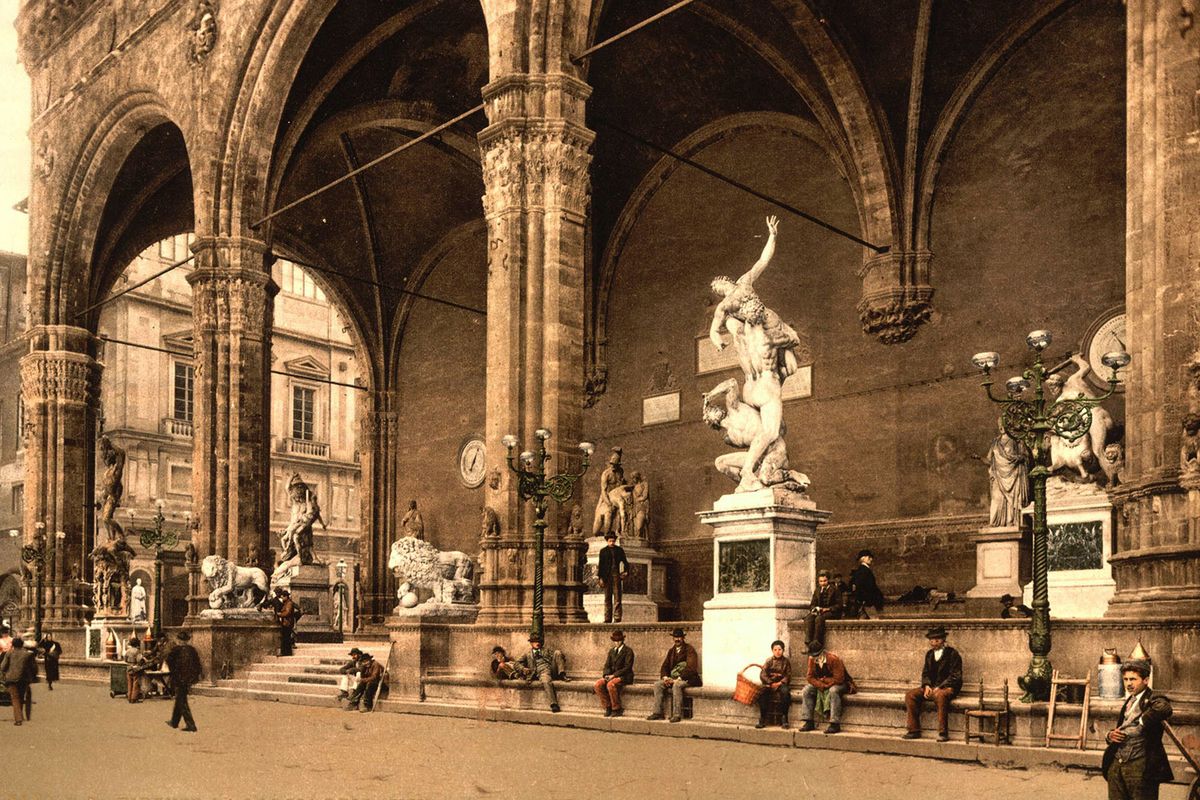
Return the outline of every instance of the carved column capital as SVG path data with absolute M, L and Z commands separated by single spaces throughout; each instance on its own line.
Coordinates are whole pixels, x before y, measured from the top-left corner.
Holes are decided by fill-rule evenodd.
M 55 402 L 71 405 L 94 406 L 98 403 L 99 364 L 88 354 L 65 351 L 34 351 L 22 357 L 20 361 L 21 393 L 27 405 Z
M 911 252 L 889 252 L 866 259 L 858 274 L 863 279 L 863 296 L 857 307 L 864 332 L 877 337 L 885 344 L 898 344 L 909 340 L 930 317 L 934 290 L 929 284 L 931 253 L 927 251 Z

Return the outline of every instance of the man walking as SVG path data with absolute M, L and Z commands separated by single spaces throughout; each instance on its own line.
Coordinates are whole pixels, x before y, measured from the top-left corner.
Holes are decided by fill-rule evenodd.
M 629 570 L 629 564 L 624 551 L 617 543 L 617 534 L 611 531 L 605 534 L 606 546 L 600 550 L 599 559 L 598 575 L 605 594 L 605 623 L 619 623 L 622 617 L 622 583 Z
M 939 626 L 926 631 L 929 648 L 925 656 L 920 687 L 908 691 L 905 696 L 907 715 L 907 731 L 902 738 L 917 739 L 921 736 L 920 715 L 924 701 L 931 700 L 935 703 L 938 715 L 938 742 L 948 741 L 948 719 L 950 703 L 962 688 L 962 660 L 960 654 L 946 643 L 947 631 Z
M 836 734 L 841 732 L 840 721 L 844 696 L 849 692 L 849 682 L 844 664 L 838 655 L 826 650 L 821 642 L 815 641 L 809 644 L 806 678 L 807 684 L 802 692 L 803 714 L 803 724 L 800 731 L 807 732 L 815 729 L 814 715 L 818 708 L 827 707 L 830 715 L 830 723 L 825 732 L 827 734 Z
M 185 723 L 184 732 L 197 732 L 187 697 L 191 687 L 200 680 L 202 672 L 201 662 L 196 650 L 190 643 L 191 634 L 186 630 L 182 630 L 177 635 L 178 644 L 167 653 L 165 663 L 170 673 L 174 692 L 174 701 L 171 719 L 166 723 L 173 728 L 177 728 L 181 719 Z
M 531 634 L 529 638 L 530 650 L 516 662 L 520 675 L 524 676 L 527 685 L 536 680 L 540 681 L 551 712 L 558 713 L 560 709 L 555 688 L 553 684 L 554 680 L 570 681 L 566 674 L 565 659 L 560 650 L 550 651 L 544 648 L 541 636 L 537 634 Z
M 6 687 L 12 704 L 14 716 L 14 725 L 21 726 L 26 715 L 22 711 L 29 712 L 31 705 L 30 685 L 36 676 L 36 665 L 34 652 L 24 648 L 22 638 L 16 637 L 12 639 L 11 648 L 0 657 L 0 680 Z
M 53 691 L 53 683 L 59 681 L 60 675 L 59 659 L 62 653 L 62 645 L 48 636 L 43 636 L 37 647 L 43 654 L 45 675 L 48 690 Z
M 594 683 L 594 690 L 599 698 L 606 717 L 623 715 L 621 696 L 622 687 L 632 683 L 634 679 L 633 671 L 635 656 L 633 650 L 624 644 L 625 636 L 621 630 L 616 630 L 611 635 L 611 639 L 615 644 L 608 652 L 603 670 L 603 676 Z
M 1106 734 L 1108 745 L 1102 760 L 1102 770 L 1108 785 L 1108 800 L 1157 800 L 1161 783 L 1173 780 L 1173 776 L 1162 741 L 1164 722 L 1172 716 L 1173 710 L 1168 699 L 1151 691 L 1148 685 L 1150 667 L 1144 660 L 1130 660 L 1122 666 L 1122 679 L 1127 695 L 1115 728 Z
M 666 693 L 669 689 L 672 696 L 672 712 L 670 723 L 680 722 L 682 717 L 684 690 L 689 687 L 698 687 L 702 685 L 699 669 L 699 661 L 696 649 L 685 641 L 685 631 L 678 627 L 672 631 L 673 645 L 667 652 L 660 669 L 660 678 L 654 685 L 654 711 L 646 719 L 651 720 L 664 720 L 663 710 Z

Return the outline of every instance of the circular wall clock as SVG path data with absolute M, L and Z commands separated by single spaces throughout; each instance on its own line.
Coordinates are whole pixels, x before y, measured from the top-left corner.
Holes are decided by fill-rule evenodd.
M 458 465 L 462 482 L 469 488 L 477 488 L 483 484 L 487 468 L 485 443 L 482 437 L 477 435 L 473 435 L 466 439 L 460 448 L 458 456 Z
M 1111 370 L 1104 366 L 1101 359 L 1105 353 L 1116 351 L 1128 351 L 1128 338 L 1126 328 L 1126 316 L 1122 307 L 1117 307 L 1104 313 L 1092 324 L 1082 342 L 1082 354 L 1091 366 L 1092 374 L 1088 380 L 1098 389 L 1107 390 Z M 1124 392 L 1124 381 L 1117 383 L 1116 391 Z

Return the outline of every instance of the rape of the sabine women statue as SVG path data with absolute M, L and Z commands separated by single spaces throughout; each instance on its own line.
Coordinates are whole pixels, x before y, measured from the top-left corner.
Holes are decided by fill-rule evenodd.
M 778 229 L 778 217 L 767 217 L 768 239 L 757 262 L 736 281 L 724 276 L 716 277 L 710 286 L 721 298 L 715 309 L 709 332 L 711 343 L 719 352 L 727 346 L 724 336 L 729 335 L 745 380 L 739 391 L 736 379 L 729 379 L 704 395 L 703 419 L 715 429 L 724 430 L 726 443 L 747 449 L 744 453 L 727 454 L 716 459 L 716 468 L 739 483 L 735 492 L 749 492 L 778 484 L 803 493 L 809 484 L 807 477 L 788 468 L 782 413 L 782 389 L 784 381 L 799 368 L 796 348 L 801 344 L 798 334 L 759 298 L 753 284 L 770 263 L 775 251 Z M 724 405 L 715 402 L 724 396 Z
M 320 507 L 315 494 L 301 478 L 298 473 L 293 473 L 288 485 L 288 493 L 291 506 L 291 517 L 289 525 L 280 535 L 281 557 L 271 577 L 272 585 L 285 578 L 298 566 L 318 563 L 313 555 L 313 523 L 320 522 L 324 529 L 328 527 L 321 516 Z
M 1100 405 L 1091 409 L 1091 424 L 1087 432 L 1074 441 L 1052 434 L 1050 443 L 1051 473 L 1068 473 L 1076 482 L 1115 485 L 1121 464 L 1109 446 L 1108 437 L 1115 424 L 1111 414 Z M 1081 354 L 1073 354 L 1069 359 L 1078 369 L 1064 379 L 1058 371 L 1046 380 L 1052 391 L 1057 390 L 1056 403 L 1074 399 L 1099 397 L 1087 384 L 1087 376 L 1093 372 L 1089 363 Z M 1065 362 L 1059 369 L 1066 367 Z
M 104 616 L 123 616 L 127 613 L 129 598 L 129 561 L 136 553 L 127 542 L 124 530 L 114 517 L 123 495 L 123 474 L 126 458 L 125 451 L 112 443 L 108 436 L 102 436 L 100 442 L 100 455 L 105 466 L 99 496 L 95 504 L 99 512 L 98 526 L 104 531 L 104 540 L 97 543 L 90 556 L 93 562 L 93 598 L 97 614 Z

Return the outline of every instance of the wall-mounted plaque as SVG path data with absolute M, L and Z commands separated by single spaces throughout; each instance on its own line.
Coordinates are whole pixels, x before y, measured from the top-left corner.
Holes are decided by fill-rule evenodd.
M 680 420 L 681 397 L 678 391 L 669 393 L 643 398 L 643 426 L 659 424 Z

